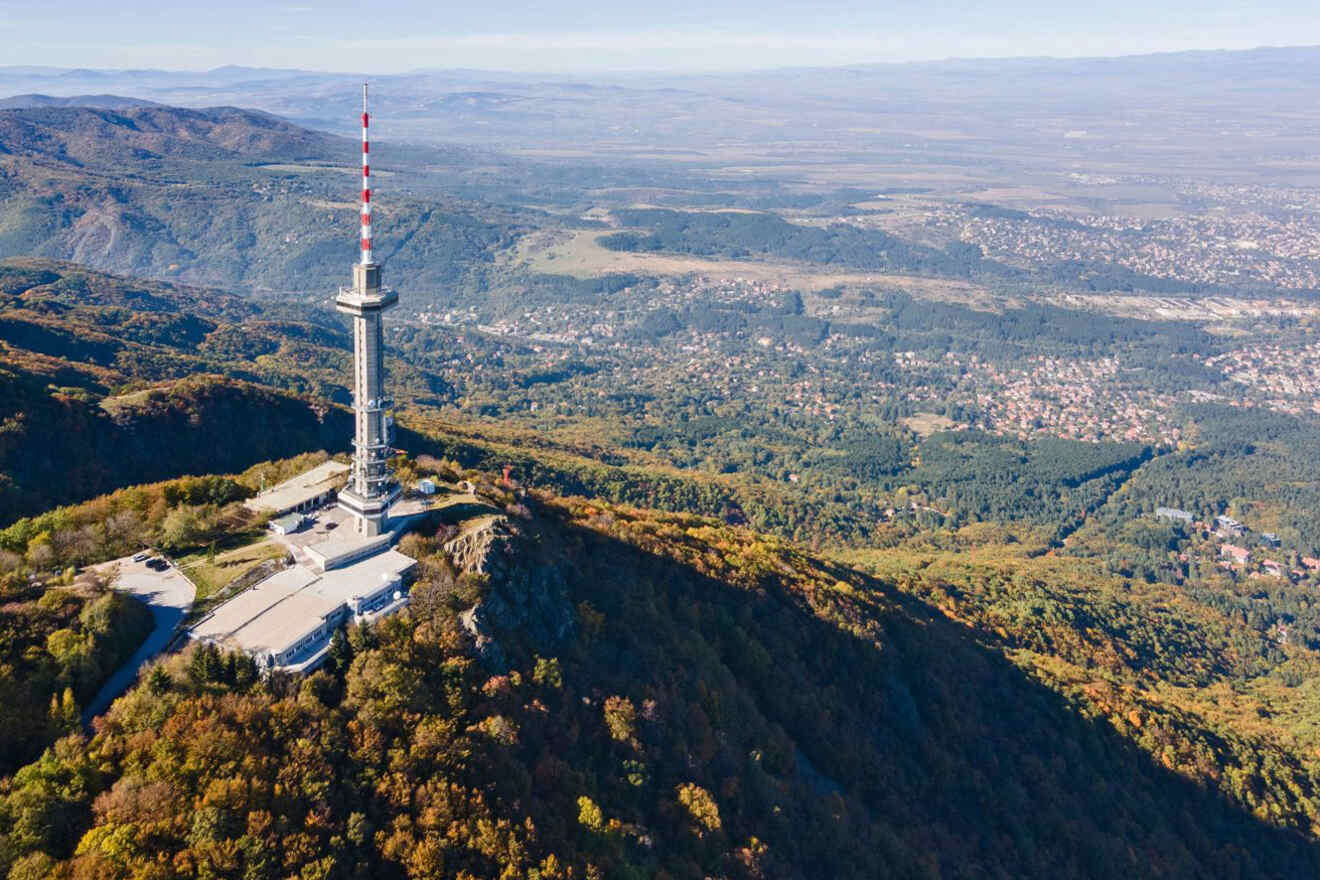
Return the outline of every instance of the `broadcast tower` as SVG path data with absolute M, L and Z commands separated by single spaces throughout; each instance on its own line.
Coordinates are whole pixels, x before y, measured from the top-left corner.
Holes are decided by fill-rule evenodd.
M 382 313 L 397 304 L 397 293 L 381 285 L 382 268 L 374 259 L 372 239 L 372 212 L 369 163 L 367 87 L 363 84 L 362 149 L 361 259 L 353 268 L 353 287 L 340 289 L 336 302 L 337 310 L 353 316 L 354 360 L 353 403 L 355 415 L 355 430 L 352 468 L 348 486 L 339 493 L 339 505 L 354 514 L 357 531 L 363 536 L 377 536 L 388 529 L 388 509 L 399 494 L 399 488 L 388 466 L 388 458 L 393 437 L 393 420 L 386 412 L 393 402 L 384 392 Z

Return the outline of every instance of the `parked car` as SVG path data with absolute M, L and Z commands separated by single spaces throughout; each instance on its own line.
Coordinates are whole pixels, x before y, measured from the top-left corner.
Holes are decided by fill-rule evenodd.
M 132 562 L 142 562 L 147 559 L 149 554 L 144 552 L 142 553 L 138 553 L 132 556 Z

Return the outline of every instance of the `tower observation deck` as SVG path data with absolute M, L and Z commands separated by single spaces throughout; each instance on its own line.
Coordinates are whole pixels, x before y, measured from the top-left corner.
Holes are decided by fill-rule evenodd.
M 361 237 L 361 259 L 353 268 L 353 286 L 340 288 L 336 303 L 337 310 L 352 316 L 354 348 L 353 404 L 355 419 L 352 468 L 348 485 L 339 495 L 340 506 L 353 513 L 358 533 L 374 537 L 387 529 L 389 507 L 399 496 L 399 488 L 388 466 L 388 459 L 393 438 L 393 419 L 387 412 L 393 402 L 384 391 L 384 350 L 382 314 L 398 302 L 395 291 L 382 286 L 382 267 L 375 261 L 372 236 L 367 97 L 367 86 L 363 85 L 363 123 Z

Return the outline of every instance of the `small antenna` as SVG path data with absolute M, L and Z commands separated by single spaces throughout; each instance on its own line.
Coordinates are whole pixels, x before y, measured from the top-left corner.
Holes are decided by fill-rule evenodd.
M 362 188 L 361 229 L 361 263 L 365 266 L 374 264 L 372 234 L 372 219 L 369 156 L 369 141 L 368 84 L 364 82 L 362 90 Z

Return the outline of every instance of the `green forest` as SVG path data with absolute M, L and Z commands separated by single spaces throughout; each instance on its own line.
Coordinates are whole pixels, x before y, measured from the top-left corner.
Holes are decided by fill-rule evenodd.
M 879 578 L 710 520 L 537 495 L 515 527 L 522 564 L 559 571 L 575 626 L 558 641 L 526 631 L 500 632 L 507 663 L 494 671 L 473 659 L 455 617 L 475 587 L 422 534 L 408 546 L 424 560 L 411 613 L 338 637 L 329 668 L 304 679 L 258 678 L 244 661 L 203 649 L 168 658 L 102 719 L 89 739 L 76 732 L 12 777 L 0 801 L 1 852 L 12 877 L 432 877 L 1113 876 L 1119 873 L 1272 877 L 1316 871 L 1312 769 L 1302 756 L 1215 727 L 1180 707 L 1145 703 L 1120 684 L 1140 664 L 1114 658 L 1091 686 L 1060 686 L 1061 671 L 1168 636 L 1164 623 L 1132 629 L 1077 643 L 1048 645 L 1034 631 L 1065 641 L 1071 631 L 1056 592 L 1043 629 L 1025 626 L 1005 638 L 945 607 L 963 576 Z M 1172 662 L 1187 668 L 1214 658 L 1209 629 Z M 1090 588 L 1078 584 L 1073 614 L 1087 605 Z
M 906 272 L 1001 282 L 1042 281 L 1084 290 L 1117 291 L 1141 290 L 1158 293 L 1216 293 L 1217 287 L 1150 276 L 1119 266 L 1097 261 L 1076 260 L 1058 261 L 1035 274 L 985 258 L 980 246 L 954 241 L 942 249 L 916 244 L 878 229 L 865 230 L 840 222 L 824 228 L 792 224 L 776 214 L 748 212 L 700 212 L 654 209 L 619 209 L 612 212 L 620 225 L 645 231 L 621 231 L 602 238 L 600 243 L 610 249 L 629 252 L 664 252 L 742 258 L 760 255 L 861 269 Z
M 102 579 L 94 573 L 68 578 L 68 584 L 33 589 L 13 582 L 14 553 L 0 549 L 0 576 L 5 582 L 0 609 L 0 730 L 0 775 L 8 775 L 39 756 L 46 745 L 81 728 L 80 708 L 94 695 L 107 675 L 132 654 L 152 628 L 150 613 L 141 603 L 106 589 Z

